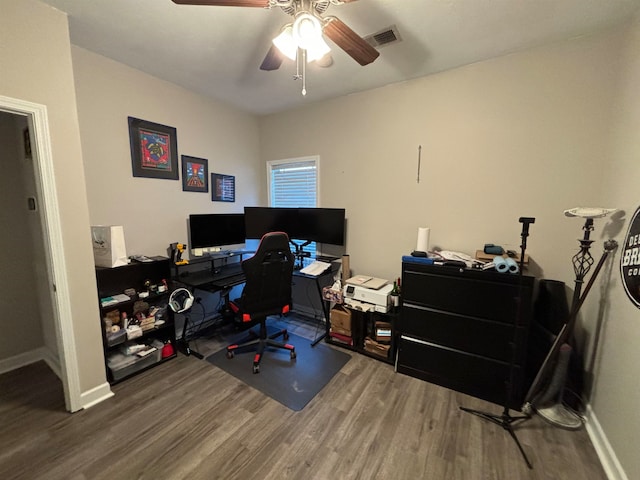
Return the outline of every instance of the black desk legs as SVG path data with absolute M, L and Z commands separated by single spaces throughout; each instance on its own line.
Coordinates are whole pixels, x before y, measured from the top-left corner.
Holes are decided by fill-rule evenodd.
M 190 316 L 185 314 L 184 318 L 184 322 L 181 341 L 180 343 L 181 349 L 186 356 L 192 355 L 199 359 L 203 359 L 205 357 L 197 351 L 191 349 L 186 335 L 188 324 L 190 321 Z
M 311 348 L 315 346 L 321 341 L 326 338 L 328 328 L 329 324 L 329 315 L 327 303 L 324 299 L 322 293 L 322 289 L 319 282 L 319 277 L 315 277 L 315 282 L 320 300 L 325 321 L 325 327 L 323 333 L 317 337 L 311 344 Z

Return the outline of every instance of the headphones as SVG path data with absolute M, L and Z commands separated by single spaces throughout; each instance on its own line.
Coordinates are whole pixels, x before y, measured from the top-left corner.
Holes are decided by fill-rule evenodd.
M 194 298 L 192 294 L 188 289 L 184 288 L 178 288 L 171 293 L 168 303 L 172 311 L 176 313 L 182 313 L 190 309 L 194 302 Z

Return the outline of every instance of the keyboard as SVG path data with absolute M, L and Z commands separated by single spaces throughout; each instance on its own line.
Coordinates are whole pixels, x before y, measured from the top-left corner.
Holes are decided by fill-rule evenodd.
M 182 282 L 183 280 L 186 284 L 196 286 L 203 286 L 208 284 L 216 278 L 215 276 L 208 271 L 204 272 L 197 272 L 186 275 L 179 277 Z
M 241 284 L 245 282 L 245 277 L 244 272 L 240 274 L 234 275 L 222 278 L 216 278 L 210 282 L 210 285 L 220 288 L 225 288 Z
M 225 266 L 215 273 L 213 280 L 225 279 L 231 277 L 236 277 L 239 275 L 245 276 L 244 275 L 241 265 L 232 265 L 230 266 Z

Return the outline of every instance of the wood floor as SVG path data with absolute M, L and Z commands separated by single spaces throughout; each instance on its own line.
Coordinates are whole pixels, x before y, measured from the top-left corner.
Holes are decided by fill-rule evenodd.
M 205 361 L 183 355 L 112 387 L 116 396 L 89 409 L 73 414 L 65 413 L 61 383 L 42 361 L 0 376 L 0 478 L 37 480 L 222 479 L 509 479 L 555 479 L 598 480 L 606 478 L 585 430 L 567 431 L 547 425 L 538 416 L 521 424 L 515 431 L 534 467 L 529 471 L 507 430 L 458 409 L 462 406 L 500 414 L 501 407 L 394 372 L 392 366 L 355 353 L 350 361 L 302 411 L 294 412 Z M 226 344 L 224 334 L 217 334 L 191 344 L 207 355 Z M 311 339 L 315 333 L 305 321 L 293 321 L 291 332 Z

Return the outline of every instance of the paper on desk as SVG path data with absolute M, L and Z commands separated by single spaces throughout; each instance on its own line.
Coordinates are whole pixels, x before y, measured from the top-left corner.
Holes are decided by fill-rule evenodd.
M 325 272 L 329 268 L 331 267 L 331 264 L 329 263 L 319 261 L 315 261 L 306 267 L 299 271 L 304 274 L 313 276 L 317 276 Z

